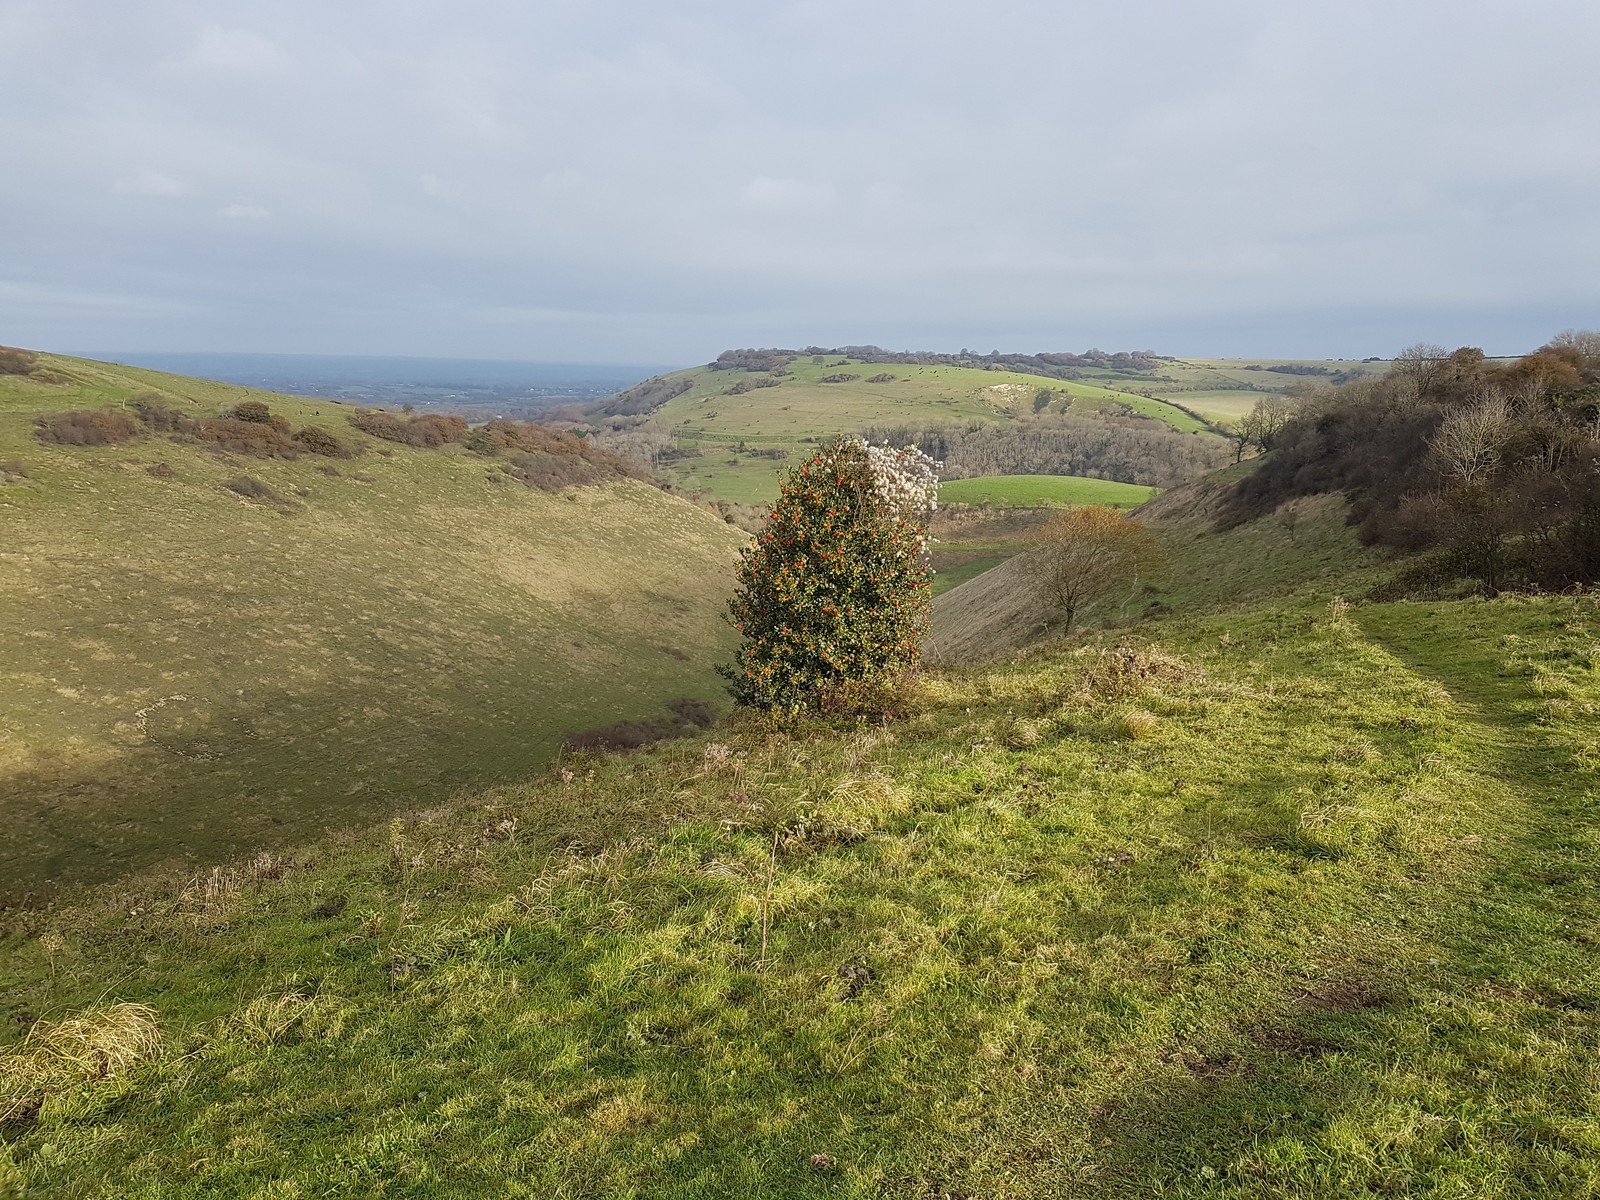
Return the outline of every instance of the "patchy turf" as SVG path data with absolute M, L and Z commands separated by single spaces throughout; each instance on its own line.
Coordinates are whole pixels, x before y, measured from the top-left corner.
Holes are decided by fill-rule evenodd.
M 26 921 L 1 957 L 10 1040 L 36 1029 L 7 1063 L 2 1179 L 53 1196 L 889 1196 L 1301 1198 L 1366 1195 L 1591 1197 L 1600 1191 L 1596 854 L 1596 603 L 1548 599 L 1358 607 L 1294 601 L 1152 626 L 1122 640 L 1048 646 L 1017 662 L 932 680 L 909 718 L 878 728 L 743 725 L 632 757 L 570 760 L 559 773 L 350 838 L 167 885 L 147 880 Z M 117 1046 L 116 1060 L 74 1069 L 78 1046 Z

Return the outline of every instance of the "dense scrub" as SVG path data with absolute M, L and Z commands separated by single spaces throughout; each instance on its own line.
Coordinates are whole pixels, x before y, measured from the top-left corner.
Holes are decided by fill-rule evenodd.
M 40 441 L 53 444 L 77 446 L 103 446 L 129 441 L 138 436 L 139 428 L 133 417 L 117 409 L 98 409 L 94 410 L 75 410 L 43 416 L 36 419 L 36 435 Z
M 980 476 L 1046 474 L 1083 476 L 1166 488 L 1191 480 L 1225 462 L 1227 451 L 1222 440 L 1181 433 L 1160 421 L 1142 417 L 1043 416 L 1026 422 L 1000 426 L 989 425 L 877 428 L 865 432 L 869 441 L 918 445 L 944 464 L 945 477 L 955 479 Z
M 466 440 L 467 450 L 500 460 L 499 469 L 503 476 L 545 491 L 557 491 L 570 486 L 580 486 L 618 479 L 649 479 L 648 471 L 637 464 L 608 451 L 573 432 L 532 423 L 497 419 L 472 430 Z
M 448 444 L 464 442 L 469 433 L 467 420 L 459 416 L 446 414 L 417 414 L 404 419 L 381 410 L 359 409 L 347 415 L 350 424 L 361 431 L 384 440 L 421 448 L 436 448 Z
M 1600 335 L 1571 333 L 1508 366 L 1490 362 L 1476 349 L 1412 348 L 1386 378 L 1313 393 L 1270 441 L 1271 455 L 1235 489 L 1226 519 L 1237 523 L 1271 511 L 1290 497 L 1342 491 L 1352 500 L 1352 516 L 1365 543 L 1429 555 L 1410 576 L 1416 584 L 1439 584 L 1465 576 L 1491 591 L 1524 584 L 1556 589 L 1600 580 Z

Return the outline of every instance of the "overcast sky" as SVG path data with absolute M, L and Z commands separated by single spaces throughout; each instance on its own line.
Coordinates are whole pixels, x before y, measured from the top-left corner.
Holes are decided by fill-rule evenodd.
M 1214 0 L 721 2 L 717 0 L 250 0 L 0 0 L 0 342 L 50 349 L 410 354 L 606 362 L 695 362 L 729 346 L 862 343 L 953 350 L 1151 349 L 1176 354 L 1360 357 L 1424 340 L 1520 352 L 1566 326 L 1600 327 L 1600 4 L 1592 0 Z

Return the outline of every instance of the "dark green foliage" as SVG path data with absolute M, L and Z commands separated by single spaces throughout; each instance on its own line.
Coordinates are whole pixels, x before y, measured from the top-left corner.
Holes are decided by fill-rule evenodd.
M 917 663 L 919 641 L 928 627 L 931 581 L 918 528 L 885 513 L 876 500 L 864 444 L 837 440 L 790 471 L 763 530 L 743 554 L 729 620 L 744 635 L 733 666 L 724 670 L 734 697 L 741 705 L 790 711 L 822 707 L 830 693 L 849 684 L 897 679 Z
M 114 409 L 93 410 L 77 410 L 40 417 L 36 420 L 36 436 L 43 442 L 62 445 L 93 446 L 107 445 L 130 441 L 139 434 L 138 425 L 127 413 Z

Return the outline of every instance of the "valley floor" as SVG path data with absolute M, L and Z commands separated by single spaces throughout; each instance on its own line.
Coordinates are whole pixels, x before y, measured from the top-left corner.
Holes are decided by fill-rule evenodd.
M 1293 600 L 1037 649 L 1009 663 L 933 677 L 909 716 L 881 727 L 738 725 L 632 757 L 569 759 L 547 778 L 393 824 L 388 830 L 174 883 L 114 886 L 73 907 L 21 917 L 0 958 L 11 1057 L 0 1071 L 0 1182 L 58 1197 L 369 1196 L 1600 1197 L 1600 894 L 1596 888 L 1600 608 L 1593 597 L 1370 606 Z M 74 1068 L 97 1031 L 129 1053 Z

